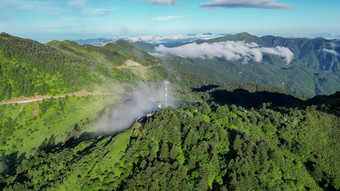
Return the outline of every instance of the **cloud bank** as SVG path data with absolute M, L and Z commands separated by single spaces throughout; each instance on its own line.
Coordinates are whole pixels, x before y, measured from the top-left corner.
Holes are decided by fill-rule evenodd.
M 286 38 L 301 38 L 312 39 L 317 38 L 317 36 L 306 34 L 292 34 L 290 35 L 281 35 L 281 37 Z
M 254 8 L 273 9 L 290 9 L 294 8 L 294 7 L 288 4 L 280 3 L 278 3 L 274 0 L 214 0 L 204 3 L 203 3 L 199 6 L 204 7 L 214 7 L 233 8 Z
M 257 62 L 261 62 L 263 57 L 264 53 L 276 55 L 284 58 L 288 64 L 294 59 L 294 55 L 288 48 L 279 46 L 275 47 L 261 47 L 256 43 L 247 43 L 243 41 L 225 41 L 227 42 L 206 43 L 198 44 L 194 43 L 188 44 L 182 46 L 171 48 L 166 47 L 162 45 L 156 47 L 155 51 L 161 54 L 165 55 L 169 55 L 176 56 L 184 58 L 203 58 L 201 59 L 210 58 L 224 58 L 227 60 L 238 60 L 242 59 L 246 63 L 252 59 Z
M 157 44 L 155 45 L 164 44 L 184 43 L 188 43 L 197 40 L 201 39 L 202 40 L 206 40 L 216 38 L 227 35 L 228 34 L 224 34 L 202 33 L 198 33 L 196 34 L 186 34 L 166 35 L 162 36 L 154 35 L 146 35 L 140 36 L 124 37 L 123 39 L 131 43 L 139 42 L 143 42 L 151 44 Z M 108 43 L 114 43 L 114 42 L 119 39 L 116 39 L 114 39 L 100 38 L 96 39 L 76 40 L 76 42 L 82 45 L 85 44 L 90 44 L 96 46 L 103 46 Z
M 180 34 L 176 35 L 162 36 L 150 35 L 140 36 L 130 37 L 126 38 L 127 41 L 132 42 L 144 42 L 152 44 L 172 43 L 175 42 L 191 42 L 191 41 L 200 39 L 205 40 L 211 39 L 223 36 L 226 34 L 216 34 L 208 33 L 202 34 L 204 33 L 199 33 L 197 34 L 183 34 L 185 35 Z
M 155 4 L 164 5 L 175 4 L 176 0 L 138 0 L 141 1 L 146 1 L 151 2 Z
M 322 51 L 336 56 L 340 56 L 340 54 L 338 53 L 334 50 L 324 48 L 323 50 L 322 48 Z

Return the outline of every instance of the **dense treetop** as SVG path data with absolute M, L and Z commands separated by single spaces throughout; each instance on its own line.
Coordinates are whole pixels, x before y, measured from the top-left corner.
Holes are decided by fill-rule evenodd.
M 130 129 L 118 135 L 99 135 L 88 133 L 75 133 L 73 137 L 66 142 L 54 143 L 53 136 L 39 147 L 33 155 L 17 158 L 11 155 L 3 163 L 2 176 L 0 180 L 5 190 L 17 189 L 34 190 L 80 189 L 89 190 L 120 190 L 236 190 L 333 190 L 340 189 L 340 169 L 338 148 L 339 144 L 339 117 L 332 113 L 328 108 L 334 108 L 333 103 L 321 106 L 311 105 L 307 106 L 303 109 L 284 107 L 279 111 L 268 109 L 266 103 L 259 109 L 248 109 L 233 105 L 220 105 L 203 103 L 196 105 L 183 105 L 176 109 L 169 107 L 156 113 L 142 126 L 135 125 Z

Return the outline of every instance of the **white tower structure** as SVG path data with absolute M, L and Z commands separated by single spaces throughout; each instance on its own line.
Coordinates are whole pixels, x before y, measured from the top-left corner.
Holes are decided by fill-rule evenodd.
M 164 82 L 165 86 L 165 107 L 169 106 L 168 105 L 168 87 L 169 81 L 165 80 Z

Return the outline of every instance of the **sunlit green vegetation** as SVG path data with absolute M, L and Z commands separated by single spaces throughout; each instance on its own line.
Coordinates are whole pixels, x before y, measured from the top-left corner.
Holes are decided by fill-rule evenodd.
M 24 155 L 29 156 L 36 151 L 40 145 L 49 144 L 63 142 L 74 136 L 86 131 L 93 131 L 92 127 L 97 119 L 103 108 L 112 103 L 118 102 L 119 98 L 115 96 L 90 96 L 80 97 L 70 96 L 65 98 L 52 99 L 46 99 L 42 101 L 23 104 L 18 104 L 0 105 L 0 158 L 17 152 L 17 156 Z
M 96 133 L 96 125 L 103 115 L 115 108 L 117 103 L 122 103 L 122 98 L 112 95 L 54 98 L 23 104 L 0 105 L 0 188 L 4 190 L 340 190 L 339 124 L 340 124 L 339 92 L 330 96 L 321 96 L 305 101 L 276 87 L 249 83 L 238 83 L 226 84 L 184 70 L 160 61 L 122 40 L 102 47 L 96 47 L 87 45 L 81 46 L 71 41 L 51 42 L 45 45 L 29 40 L 1 34 L 0 39 L 0 88 L 0 100 L 23 96 L 32 96 L 36 93 L 53 95 L 70 93 L 83 90 L 102 92 L 132 92 L 139 83 L 160 87 L 165 79 L 169 80 L 174 99 L 189 101 L 192 105 L 186 104 L 176 108 L 169 107 L 159 111 L 142 126 L 136 123 L 127 130 L 119 133 Z M 128 59 L 138 62 L 148 70 L 146 78 L 133 68 L 118 68 Z M 222 77 L 221 73 L 216 73 L 216 79 Z M 240 74 L 233 70 L 230 76 Z
M 259 111 L 252 109 L 248 111 L 244 108 L 235 106 L 221 106 L 204 104 L 197 106 L 183 106 L 176 110 L 169 108 L 158 113 L 152 121 L 145 126 L 144 130 L 148 141 L 142 138 L 132 141 L 131 148 L 125 152 L 128 157 L 132 157 L 131 161 L 135 161 L 135 168 L 126 181 L 126 185 L 122 184 L 119 188 L 130 189 L 159 189 L 166 190 L 166 188 L 183 189 L 189 190 L 193 189 L 202 190 L 214 189 L 243 190 L 303 190 L 340 189 L 340 183 L 339 162 L 340 156 L 337 152 L 340 120 L 338 116 L 317 110 L 316 106 L 308 106 L 305 110 L 291 109 L 282 113 L 266 108 L 265 104 Z M 151 140 L 158 141 L 158 145 Z
M 166 190 L 170 189 L 177 190 L 278 190 L 335 190 L 340 188 L 340 156 L 338 152 L 339 140 L 339 118 L 330 108 L 339 109 L 330 104 L 321 106 L 305 105 L 303 109 L 282 107 L 278 110 L 268 109 L 268 104 L 263 104 L 260 109 L 246 108 L 234 105 L 222 105 L 210 104 L 204 103 L 196 105 L 183 105 L 176 109 L 169 107 L 156 113 L 151 120 L 141 128 L 136 123 L 132 128 L 117 135 L 99 135 L 95 136 L 88 133 L 76 136 L 68 141 L 60 144 L 49 144 L 42 146 L 30 157 L 18 159 L 11 172 L 7 170 L 1 182 L 7 188 L 33 190 L 120 190 Z M 334 97 L 333 102 L 339 102 L 339 97 Z
M 44 45 L 28 39 L 23 39 L 3 33 L 0 36 L 0 100 L 4 100 L 22 96 L 30 97 L 36 94 L 45 95 L 59 95 L 84 90 L 93 92 L 94 91 L 115 91 L 118 86 L 132 86 L 146 80 L 144 76 L 138 72 L 134 72 L 132 68 L 116 68 L 122 65 L 129 59 L 138 62 L 144 66 L 153 65 L 159 65 L 155 58 L 127 43 L 119 40 L 116 44 L 111 44 L 104 47 L 98 47 L 86 45 L 82 46 L 74 42 L 68 41 L 59 42 L 54 41 Z M 159 81 L 163 79 L 151 68 L 146 68 L 148 81 Z

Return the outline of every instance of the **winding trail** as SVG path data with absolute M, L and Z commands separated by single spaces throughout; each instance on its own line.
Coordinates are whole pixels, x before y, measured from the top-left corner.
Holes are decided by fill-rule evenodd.
M 87 93 L 85 94 L 70 94 L 66 95 L 50 96 L 44 96 L 37 98 L 24 100 L 20 100 L 4 102 L 0 102 L 0 105 L 12 104 L 19 103 L 28 103 L 32 102 L 39 101 L 46 99 L 55 98 L 65 98 L 67 96 L 81 96 L 98 95 L 131 95 L 133 94 L 123 93 Z

